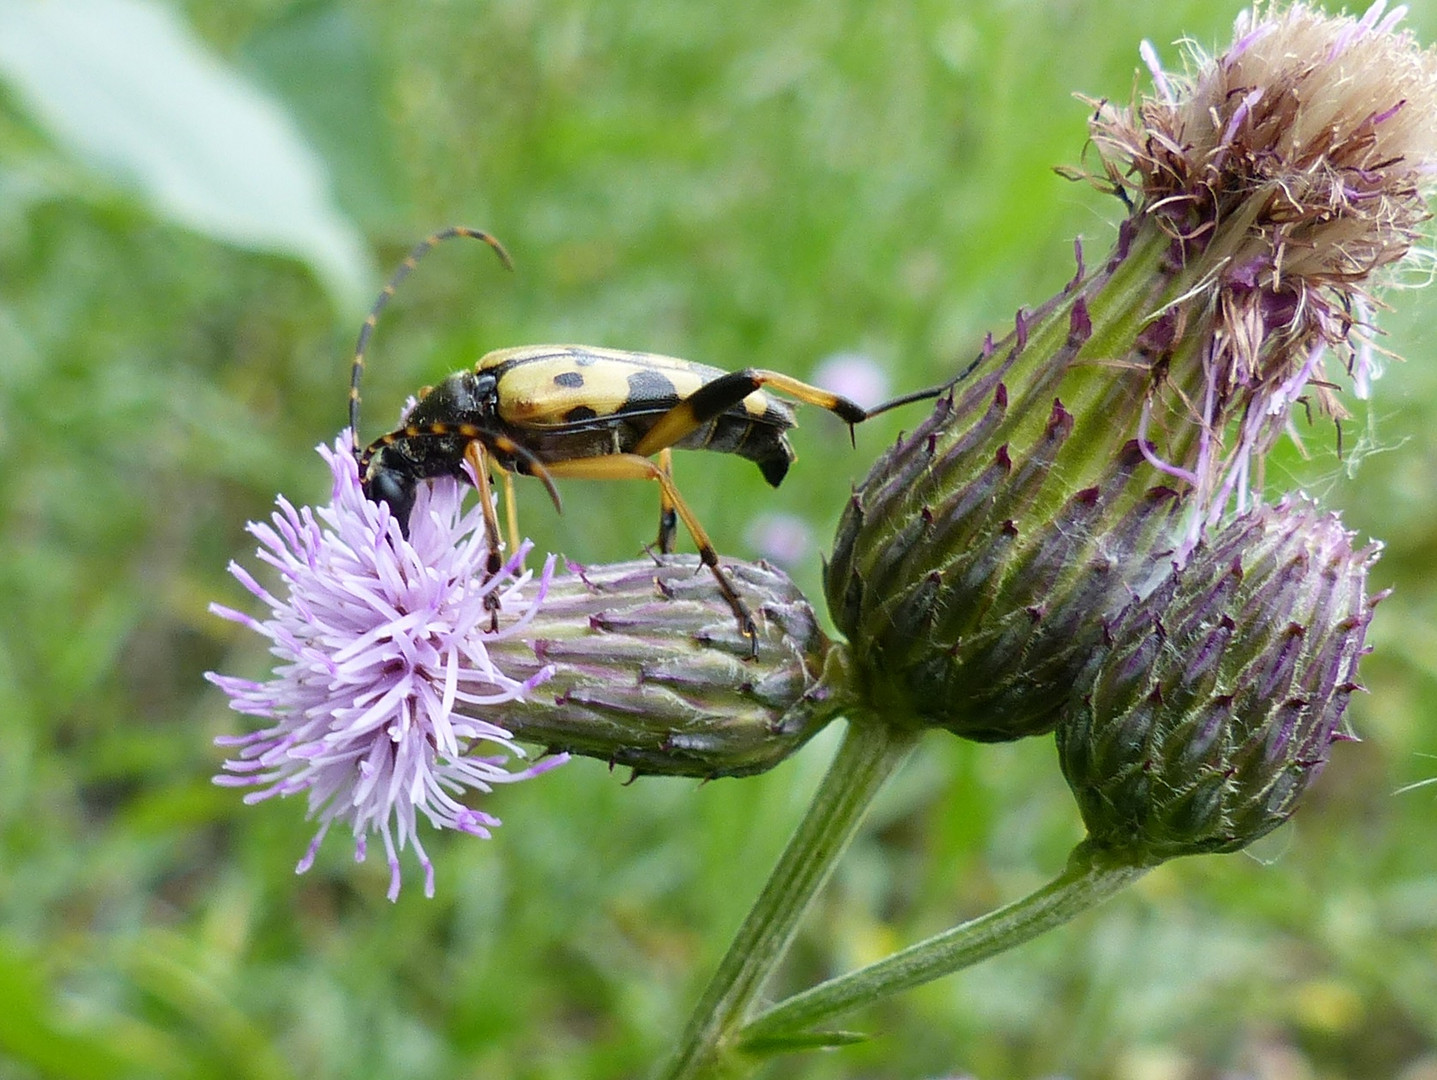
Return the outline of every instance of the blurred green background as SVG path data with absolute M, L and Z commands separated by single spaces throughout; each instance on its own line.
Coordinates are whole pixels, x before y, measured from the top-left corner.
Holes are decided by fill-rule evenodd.
M 327 473 L 311 449 L 344 425 L 348 351 L 381 276 L 428 230 L 456 221 L 493 230 L 516 257 L 508 276 L 479 245 L 444 247 L 410 281 L 380 325 L 364 390 L 368 434 L 391 422 L 406 395 L 494 347 L 563 339 L 673 353 L 726 368 L 761 363 L 807 378 L 833 353 L 862 353 L 885 367 L 895 393 L 943 378 L 1019 305 L 1039 302 L 1070 276 L 1072 238 L 1106 251 L 1118 204 L 1051 173 L 1082 158 L 1087 107 L 1072 92 L 1126 99 L 1138 81 L 1137 41 L 1222 43 L 1237 5 L 1205 2 L 770 3 L 202 0 L 160 7 L 113 0 L 0 3 L 0 905 L 0 1077 L 604 1078 L 639 1077 L 667 1048 L 800 811 L 833 745 L 824 737 L 768 776 L 716 783 L 624 778 L 586 760 L 486 800 L 507 822 L 492 842 L 431 834 L 439 896 L 427 902 L 411 862 L 400 902 L 388 904 L 381 858 L 359 867 L 337 834 L 306 877 L 291 872 L 312 833 L 297 800 L 251 808 L 209 782 L 222 757 L 210 740 L 241 725 L 202 672 L 261 673 L 259 643 L 206 612 L 208 601 L 248 602 L 224 566 L 253 552 L 244 521 L 267 514 L 275 494 L 322 500 Z M 1437 773 L 1437 382 L 1431 292 L 1392 291 L 1385 326 L 1399 355 L 1335 455 L 1330 427 L 1304 428 L 1308 458 L 1286 446 L 1269 466 L 1269 491 L 1306 486 L 1389 546 L 1375 583 L 1395 592 L 1380 608 L 1354 719 L 1367 741 L 1342 748 L 1295 823 L 1247 855 L 1180 860 L 1078 922 L 1001 958 L 854 1016 L 872 1043 L 773 1065 L 773 1078 L 1437 1077 L 1437 789 L 1395 790 Z M 1056 872 L 1081 830 L 1048 740 L 985 748 L 933 736 L 892 786 L 808 922 L 780 981 L 795 989 L 1023 894 Z M 775 515 L 794 515 L 815 539 L 789 570 L 817 597 L 819 557 L 849 489 L 914 410 L 860 428 L 855 452 L 841 426 L 810 408 L 796 437 L 801 460 L 777 493 L 740 459 L 680 454 L 681 485 L 723 553 L 756 556 Z M 541 546 L 589 561 L 628 558 L 652 537 L 654 494 L 643 485 L 566 484 L 562 519 L 534 485 L 522 491 L 522 524 Z M 1424 41 L 1437 40 L 1437 12 L 1422 7 L 1409 19 Z

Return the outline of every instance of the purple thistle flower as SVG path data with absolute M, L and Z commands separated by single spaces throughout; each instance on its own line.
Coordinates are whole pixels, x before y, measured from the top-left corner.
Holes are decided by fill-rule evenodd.
M 502 715 L 503 704 L 520 701 L 551 673 L 547 666 L 519 681 L 493 664 L 485 645 L 520 632 L 535 616 L 549 586 L 553 563 L 549 558 L 536 584 L 522 566 L 529 544 L 514 554 L 496 578 L 484 580 L 488 548 L 479 507 L 462 510 L 462 485 L 446 477 L 422 486 L 410 520 L 410 537 L 403 539 L 387 508 L 365 498 L 344 436 L 332 448 L 318 447 L 335 480 L 329 506 L 296 508 L 281 496 L 271 524 L 250 522 L 249 530 L 260 542 L 258 557 L 278 571 L 284 589 L 276 597 L 235 562 L 229 571 L 271 610 L 263 620 L 216 603 L 211 610 L 268 638 L 278 665 L 266 682 L 208 673 L 206 677 L 230 696 L 232 709 L 270 721 L 270 726 L 246 735 L 218 737 L 216 744 L 235 749 L 215 783 L 256 789 L 244 796 L 247 804 L 304 791 L 319 829 L 295 872 L 306 872 L 334 821 L 349 823 L 355 838 L 357 861 L 364 861 L 370 832 L 381 835 L 391 872 L 390 901 L 400 890 L 399 853 L 409 844 L 425 872 L 425 896 L 434 895 L 434 868 L 417 834 L 420 816 L 436 826 L 487 838 L 500 820 L 461 801 L 465 793 L 536 776 L 568 759 L 562 754 L 510 772 L 508 759 L 525 755 L 506 728 L 478 714 Z M 491 595 L 497 595 L 504 626 L 489 634 Z

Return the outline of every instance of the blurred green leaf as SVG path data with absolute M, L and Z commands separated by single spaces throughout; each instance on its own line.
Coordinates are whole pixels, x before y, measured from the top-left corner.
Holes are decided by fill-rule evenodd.
M 211 54 L 171 12 L 140 0 L 11 0 L 0 8 L 0 69 L 32 112 L 64 147 L 120 182 L 137 187 L 158 214 L 194 230 L 240 246 L 292 255 L 308 262 L 344 313 L 363 310 L 370 268 L 358 232 L 331 203 L 326 166 L 303 139 L 282 107 Z
M 274 25 L 263 27 L 246 41 L 242 55 L 247 67 L 282 100 L 308 140 L 329 165 L 336 199 L 363 224 L 388 224 L 397 198 L 395 150 L 382 105 L 385 71 L 369 26 L 350 5 L 336 3 L 301 5 L 284 12 Z
M 117 1077 L 135 1075 L 132 1058 L 110 1042 L 107 1032 L 95 1030 L 87 1032 L 55 1022 L 44 975 L 32 959 L 6 944 L 0 944 L 0 1068 L 7 1061 L 23 1061 L 34 1071 L 32 1075 L 77 1080 L 112 1080 Z

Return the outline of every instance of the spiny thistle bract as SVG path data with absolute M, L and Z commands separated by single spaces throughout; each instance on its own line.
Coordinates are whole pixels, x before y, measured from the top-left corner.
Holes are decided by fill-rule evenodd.
M 784 574 L 769 566 L 725 560 L 725 568 L 758 618 L 760 647 L 752 658 L 749 641 L 737 632 L 731 609 L 693 557 L 570 568 L 550 580 L 542 611 L 521 640 L 510 638 L 492 645 L 489 652 L 514 675 L 533 679 L 543 670 L 549 675 L 536 692 L 505 706 L 505 723 L 523 740 L 630 766 L 638 774 L 690 775 L 707 779 L 764 772 L 799 748 L 845 705 L 823 676 L 830 646 L 809 603 Z

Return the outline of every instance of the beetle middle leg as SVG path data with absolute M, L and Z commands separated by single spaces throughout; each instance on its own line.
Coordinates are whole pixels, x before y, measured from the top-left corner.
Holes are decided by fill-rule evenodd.
M 548 463 L 549 472 L 556 478 L 567 477 L 590 479 L 650 479 L 659 483 L 664 498 L 684 524 L 694 541 L 702 564 L 710 569 L 724 598 L 737 619 L 741 634 L 750 641 L 750 658 L 757 657 L 757 628 L 750 611 L 719 564 L 717 553 L 706 533 L 676 488 L 670 474 L 654 461 L 636 454 L 626 453 Z
M 668 494 L 668 489 L 672 487 L 672 454 L 670 449 L 666 447 L 658 452 L 658 466 L 669 478 L 670 482 L 667 487 L 661 487 L 659 528 L 657 540 L 658 551 L 662 554 L 672 554 L 678 521 L 674 505 Z

